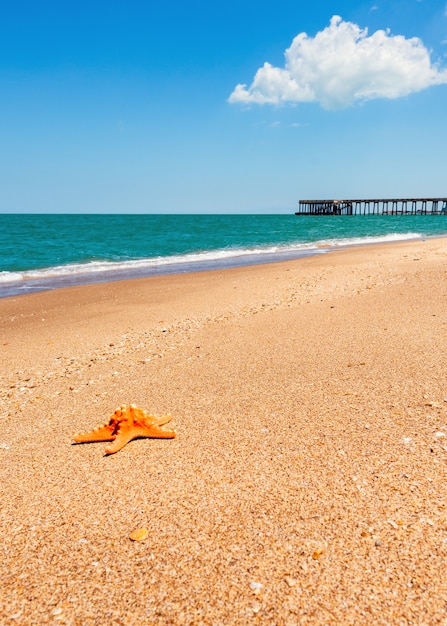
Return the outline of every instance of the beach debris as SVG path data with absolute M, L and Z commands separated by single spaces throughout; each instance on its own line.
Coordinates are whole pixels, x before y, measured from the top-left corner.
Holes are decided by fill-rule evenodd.
M 145 540 L 148 536 L 148 529 L 143 527 L 144 528 L 139 528 L 132 532 L 129 537 L 132 541 L 141 541 Z
M 399 527 L 399 526 L 394 520 L 390 519 L 387 520 L 387 521 L 393 528 L 397 530 Z
M 285 575 L 284 580 L 289 587 L 291 588 L 297 585 L 298 580 L 294 578 L 290 576 L 286 576 Z
M 301 553 L 307 557 L 311 558 L 315 561 L 318 561 L 327 551 L 328 546 L 326 541 L 320 540 L 310 539 L 303 544 L 301 548 Z M 304 570 L 307 570 L 307 563 L 306 566 L 304 560 L 301 566 Z
M 317 560 L 318 560 L 323 556 L 325 552 L 325 548 L 322 546 L 318 547 L 317 547 L 312 554 L 312 559 Z
M 409 445 L 412 441 L 412 437 L 403 437 L 403 442 L 405 445 Z
M 9 616 L 10 621 L 11 620 L 15 620 L 20 618 L 23 613 L 23 610 L 19 610 L 19 611 Z
M 446 433 L 445 433 L 441 431 L 437 431 L 434 436 L 437 438 L 439 438 L 446 437 Z
M 107 455 L 115 453 L 122 449 L 132 439 L 145 437 L 154 438 L 174 438 L 176 435 L 175 431 L 165 431 L 159 427 L 171 421 L 172 417 L 170 414 L 159 416 L 149 414 L 144 410 L 136 407 L 132 404 L 130 405 L 123 405 L 116 409 L 109 422 L 89 432 L 76 434 L 74 437 L 74 443 L 82 443 L 102 441 L 110 441 L 114 442 L 105 449 L 105 454 Z
M 251 609 L 253 613 L 257 614 L 261 610 L 262 606 L 260 603 L 256 602 L 252 605 Z
M 263 586 L 262 583 L 261 583 L 253 581 L 250 584 L 250 588 L 252 589 L 255 594 L 259 594 L 262 587 Z
M 262 588 L 263 584 L 258 582 L 252 581 L 250 584 L 250 588 L 254 590 Z

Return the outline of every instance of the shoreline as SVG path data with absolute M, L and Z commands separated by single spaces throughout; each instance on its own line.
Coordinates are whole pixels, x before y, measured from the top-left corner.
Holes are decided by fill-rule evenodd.
M 168 257 L 158 265 L 151 265 L 149 258 L 144 266 L 144 260 L 130 261 L 127 268 L 121 267 L 122 263 L 117 263 L 117 268 L 112 270 L 113 262 L 110 267 L 87 272 L 80 271 L 73 273 L 69 272 L 70 264 L 65 267 L 32 270 L 22 273 L 30 275 L 18 282 L 3 280 L 0 284 L 0 299 L 69 287 L 103 283 L 176 274 L 188 274 L 197 272 L 219 270 L 296 260 L 353 247 L 389 244 L 410 241 L 447 237 L 447 233 L 443 235 L 431 235 L 415 234 L 410 236 L 399 235 L 403 238 L 395 239 L 396 235 L 389 235 L 365 237 L 363 241 L 354 241 L 348 238 L 346 244 L 340 239 L 336 244 L 322 241 L 311 243 L 301 244 L 301 248 L 287 248 L 270 251 L 269 250 L 238 253 L 235 249 L 234 253 L 219 259 L 219 250 L 215 251 L 216 257 L 202 260 L 180 261 L 167 261 Z M 191 256 L 212 255 L 212 253 L 198 253 Z M 142 267 L 134 267 L 134 263 L 142 263 Z
M 447 594 L 443 572 L 447 550 L 447 316 L 447 237 L 438 237 L 392 243 L 351 246 L 320 255 L 274 263 L 77 286 L 1 299 L 0 424 L 0 529 L 4 542 L 0 567 L 0 613 L 8 624 L 93 624 L 98 623 L 235 625 L 253 623 L 289 625 L 443 623 Z M 136 439 L 108 458 L 104 456 L 105 443 L 73 445 L 73 434 L 104 424 L 118 405 L 132 403 L 154 414 L 172 413 L 175 440 Z M 128 537 L 139 527 L 149 530 L 145 541 L 131 541 Z

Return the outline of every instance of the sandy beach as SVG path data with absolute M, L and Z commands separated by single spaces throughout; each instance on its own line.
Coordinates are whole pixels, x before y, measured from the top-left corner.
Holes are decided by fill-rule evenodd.
M 76 287 L 0 300 L 1 389 L 0 422 L 0 623 L 7 625 L 194 625 L 447 624 L 447 237 L 386 245 L 352 248 L 314 257 L 267 265 Z M 172 413 L 176 439 L 135 439 L 114 455 L 104 456 L 105 442 L 73 445 L 73 434 L 103 425 L 119 405 L 132 403 L 154 414 Z M 131 541 L 130 534 L 141 527 L 149 530 L 145 540 Z

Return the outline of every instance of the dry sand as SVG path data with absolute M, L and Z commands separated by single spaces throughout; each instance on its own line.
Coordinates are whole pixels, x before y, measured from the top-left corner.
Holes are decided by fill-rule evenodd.
M 327 624 L 447 624 L 447 238 L 344 250 L 317 257 L 263 266 L 86 286 L 0 300 L 1 364 L 0 448 L 0 624 L 138 625 Z M 119 404 L 132 402 L 155 414 L 171 412 L 178 435 L 174 440 L 142 439 L 133 441 L 115 455 L 104 456 L 105 443 L 71 445 L 73 435 L 104 423 Z M 148 538 L 133 543 L 128 536 L 138 528 L 148 528 Z

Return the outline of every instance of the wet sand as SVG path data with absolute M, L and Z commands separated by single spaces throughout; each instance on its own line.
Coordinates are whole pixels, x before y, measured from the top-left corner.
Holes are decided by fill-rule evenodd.
M 327 624 L 447 624 L 447 349 L 447 238 L 354 248 L 315 257 L 268 265 L 84 286 L 0 300 L 1 392 L 0 419 L 0 612 L 2 624 L 138 625 Z M 112 456 L 104 456 L 105 443 L 72 445 L 73 434 L 104 424 L 118 405 L 132 403 L 156 414 L 172 413 L 176 439 L 136 439 Z M 145 541 L 131 541 L 129 535 L 139 527 L 149 530 Z

